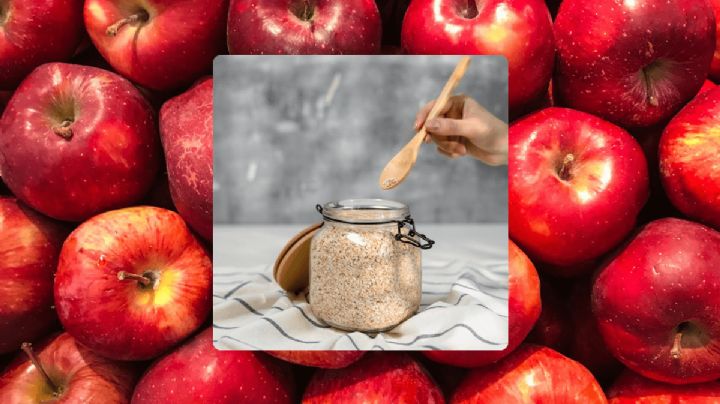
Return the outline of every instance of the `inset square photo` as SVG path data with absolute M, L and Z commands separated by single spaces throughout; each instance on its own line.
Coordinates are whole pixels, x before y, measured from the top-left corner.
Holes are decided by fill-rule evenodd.
M 508 239 L 507 216 L 507 61 L 498 56 L 392 56 L 232 56 L 216 58 L 214 69 L 214 233 L 213 326 L 215 347 L 229 350 L 503 350 L 508 342 Z

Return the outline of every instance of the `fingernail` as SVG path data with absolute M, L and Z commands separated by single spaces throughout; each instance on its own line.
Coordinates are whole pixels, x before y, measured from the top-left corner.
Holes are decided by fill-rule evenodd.
M 426 128 L 430 130 L 435 130 L 439 128 L 439 123 L 436 119 L 432 119 L 428 121 L 427 121 L 425 125 Z

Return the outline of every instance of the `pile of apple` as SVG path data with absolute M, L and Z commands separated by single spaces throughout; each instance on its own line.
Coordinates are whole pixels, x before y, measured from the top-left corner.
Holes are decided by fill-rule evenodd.
M 671 402 L 688 398 L 704 403 L 720 401 L 720 163 L 720 92 L 710 80 L 720 80 L 720 49 L 715 14 L 720 12 L 720 0 L 421 0 L 0 0 L 0 175 L 4 183 L 0 200 L 0 403 L 66 402 L 71 403 L 269 403 L 414 402 L 420 403 L 607 402 Z M 366 353 L 338 351 L 254 352 L 214 350 L 211 331 L 212 167 L 212 58 L 227 54 L 321 54 L 334 53 L 503 54 L 508 60 L 510 89 L 509 224 L 509 345 L 499 352 Z

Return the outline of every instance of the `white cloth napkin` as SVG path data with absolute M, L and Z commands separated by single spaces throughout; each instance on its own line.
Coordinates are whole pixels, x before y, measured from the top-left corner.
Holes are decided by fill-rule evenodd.
M 415 315 L 389 331 L 373 334 L 341 331 L 327 326 L 315 317 L 304 294 L 287 294 L 273 281 L 271 265 L 236 266 L 215 266 L 214 271 L 213 320 L 215 346 L 219 349 L 241 350 L 500 350 L 507 345 L 508 325 L 507 292 L 508 278 L 507 260 L 496 248 L 488 250 L 488 244 L 478 243 L 474 248 L 472 241 L 460 240 L 441 249 L 444 240 L 435 245 L 439 251 L 434 254 L 423 253 L 423 291 L 421 307 Z

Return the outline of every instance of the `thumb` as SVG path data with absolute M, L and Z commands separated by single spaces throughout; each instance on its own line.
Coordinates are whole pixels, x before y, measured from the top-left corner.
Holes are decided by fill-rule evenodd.
M 435 118 L 426 122 L 425 127 L 428 132 L 435 136 L 458 136 L 470 139 L 476 137 L 477 133 L 483 130 L 477 126 L 482 123 L 480 123 L 474 120 L 464 119 Z

